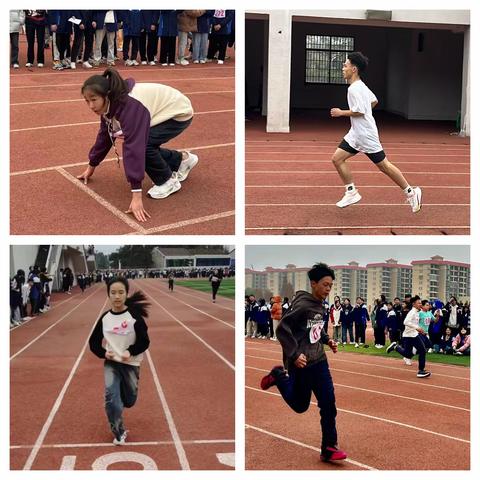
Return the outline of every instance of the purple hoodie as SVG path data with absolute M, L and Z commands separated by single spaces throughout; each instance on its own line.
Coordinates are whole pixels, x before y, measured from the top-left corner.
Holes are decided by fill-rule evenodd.
M 145 173 L 145 155 L 150 129 L 150 114 L 148 110 L 141 102 L 127 95 L 120 100 L 110 104 L 108 112 L 101 116 L 100 130 L 97 135 L 96 141 L 89 154 L 89 165 L 96 167 L 102 162 L 117 138 L 122 137 L 124 141 L 123 146 L 123 160 L 125 173 L 132 190 L 140 190 Z M 130 93 L 135 85 L 135 79 L 126 79 Z

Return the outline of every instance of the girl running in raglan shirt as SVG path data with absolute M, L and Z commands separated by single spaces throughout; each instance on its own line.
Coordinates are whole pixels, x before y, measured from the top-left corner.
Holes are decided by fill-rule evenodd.
M 151 178 L 154 184 L 146 193 L 151 197 L 157 199 L 164 198 L 181 189 L 181 182 L 186 179 L 190 171 L 198 162 L 198 157 L 192 153 L 166 149 L 161 146 L 181 133 L 192 123 L 193 110 L 190 100 L 179 91 L 171 87 L 156 83 L 137 83 L 132 78 L 124 80 L 114 68 L 107 68 L 102 75 L 95 75 L 87 79 L 83 85 L 81 92 L 91 110 L 101 117 L 100 128 L 96 141 L 89 154 L 89 164 L 85 171 L 77 177 L 87 183 L 97 167 L 106 156 L 117 138 L 123 138 L 123 160 L 126 177 L 131 185 L 132 198 L 127 213 L 132 213 L 138 221 L 145 222 L 150 216 L 143 206 L 142 193 L 142 183 L 145 173 Z
M 124 445 L 127 437 L 127 433 L 122 416 L 124 408 L 129 408 L 133 406 L 137 399 L 140 366 L 143 358 L 143 352 L 147 350 L 150 343 L 147 326 L 144 319 L 147 315 L 149 306 L 143 293 L 138 291 L 128 298 L 129 284 L 125 278 L 116 277 L 107 283 L 108 296 L 112 307 L 101 316 L 96 325 L 89 340 L 90 349 L 98 358 L 105 359 L 104 366 L 105 392 L 105 408 L 110 427 L 114 436 L 113 445 Z

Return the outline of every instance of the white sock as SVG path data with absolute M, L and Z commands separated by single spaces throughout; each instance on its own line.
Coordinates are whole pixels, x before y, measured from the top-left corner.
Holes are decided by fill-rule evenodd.
M 349 183 L 351 184 L 346 184 L 345 186 L 346 192 L 353 192 L 355 190 L 355 186 L 354 183 Z
M 413 189 L 410 185 L 406 185 L 408 186 L 404 189 L 404 193 L 407 195 L 411 195 L 413 193 Z

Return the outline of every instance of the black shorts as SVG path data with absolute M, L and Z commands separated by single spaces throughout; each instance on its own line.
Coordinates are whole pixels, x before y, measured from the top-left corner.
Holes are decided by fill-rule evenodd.
M 381 162 L 382 161 L 387 157 L 382 149 L 381 151 L 373 153 L 365 153 L 365 154 L 372 162 L 376 164 Z M 359 151 L 350 146 L 346 140 L 342 138 L 342 142 L 339 144 L 338 148 L 339 148 L 347 152 L 355 155 L 355 154 L 359 153 Z

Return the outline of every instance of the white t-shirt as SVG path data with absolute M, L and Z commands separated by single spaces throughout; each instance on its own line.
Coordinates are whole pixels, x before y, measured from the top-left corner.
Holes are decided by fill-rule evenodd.
M 412 338 L 418 336 L 419 334 L 417 330 L 419 326 L 419 311 L 413 307 L 409 312 L 406 317 L 404 321 L 405 329 L 403 333 L 403 337 L 408 337 Z
M 356 117 L 350 117 L 351 127 L 344 139 L 350 146 L 359 151 L 365 153 L 375 153 L 383 150 L 380 142 L 376 124 L 372 114 L 372 108 L 371 103 L 377 101 L 376 97 L 373 93 L 361 80 L 357 80 L 349 86 L 347 96 L 349 108 L 352 112 L 358 112 L 364 114 Z

